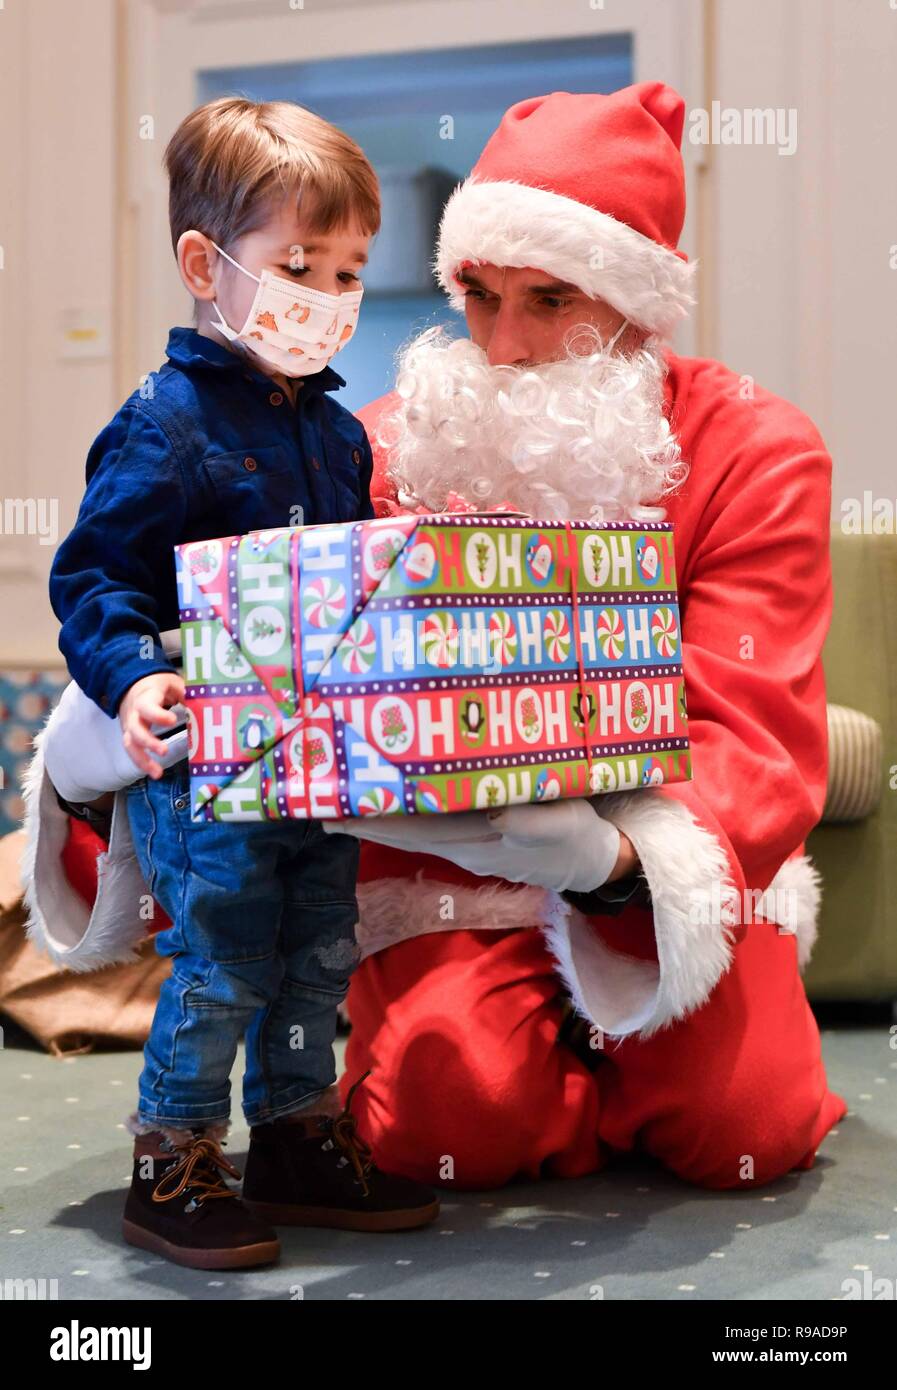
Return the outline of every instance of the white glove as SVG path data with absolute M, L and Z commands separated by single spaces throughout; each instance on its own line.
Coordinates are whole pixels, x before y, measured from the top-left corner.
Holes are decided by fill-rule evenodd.
M 65 689 L 47 724 L 43 741 L 45 765 L 50 781 L 65 800 L 78 804 L 95 800 L 104 793 L 116 791 L 139 780 L 144 774 L 131 758 L 124 746 L 121 726 L 117 717 L 107 715 L 72 681 Z M 158 760 L 164 768 L 186 757 L 188 752 L 188 734 L 186 728 L 173 732 L 166 740 L 166 752 Z M 170 732 L 168 726 L 154 726 L 154 732 L 161 736 Z M 178 716 L 186 718 L 184 706 L 177 705 L 172 708 Z
M 491 812 L 473 812 L 454 815 L 399 815 L 321 822 L 327 833 L 343 833 L 405 850 L 436 855 L 448 859 L 476 875 L 500 877 L 561 892 L 567 890 L 587 892 L 604 884 L 615 866 L 620 850 L 620 832 L 587 801 L 572 799 L 514 806 Z

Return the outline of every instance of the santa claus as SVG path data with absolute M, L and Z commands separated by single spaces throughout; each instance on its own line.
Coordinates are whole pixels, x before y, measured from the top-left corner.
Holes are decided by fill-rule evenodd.
M 445 209 L 436 256 L 440 281 L 466 317 L 469 339 L 430 330 L 405 349 L 394 392 L 362 413 L 378 452 L 374 491 L 378 512 L 511 508 L 545 519 L 666 520 L 674 524 L 693 781 L 450 817 L 387 817 L 331 827 L 363 836 L 359 967 L 348 996 L 352 1025 L 344 1090 L 370 1071 L 354 1102 L 359 1125 L 383 1168 L 452 1187 L 494 1187 L 518 1176 L 589 1174 L 638 1149 L 690 1182 L 717 1189 L 761 1184 L 813 1163 L 817 1146 L 847 1108 L 827 1086 L 817 1029 L 800 977 L 815 938 L 820 882 L 802 843 L 823 809 L 827 766 L 825 691 L 820 655 L 830 618 L 830 459 L 818 433 L 802 412 L 711 360 L 679 357 L 668 339 L 692 301 L 692 268 L 677 247 L 684 214 L 681 97 L 656 81 L 604 96 L 555 93 L 514 105 Z M 39 742 L 27 789 L 30 838 L 25 864 L 31 934 L 60 962 L 81 970 L 127 956 L 147 925 L 133 915 L 144 889 L 117 796 L 108 845 L 79 884 L 70 817 L 60 806 Z M 105 719 L 106 763 L 120 754 L 117 726 Z M 71 749 L 98 746 L 85 735 Z
M 691 302 L 692 267 L 677 247 L 685 206 L 681 140 L 685 103 L 665 85 L 650 81 L 607 95 L 552 94 L 513 105 L 443 214 L 436 257 L 439 280 L 466 319 L 469 339 L 428 330 L 402 353 L 395 391 L 361 413 L 378 450 L 374 490 L 378 511 L 512 508 L 541 518 L 642 519 L 664 516 L 674 524 L 694 778 L 691 782 L 456 817 L 387 818 L 340 825 L 364 837 L 359 937 L 365 957 L 351 985 L 346 1087 L 371 1070 L 358 1102 L 360 1124 L 384 1167 L 447 1186 L 493 1187 L 520 1175 L 585 1175 L 638 1148 L 688 1181 L 715 1189 L 761 1184 L 813 1163 L 816 1148 L 847 1107 L 827 1086 L 817 1029 L 800 978 L 815 936 L 820 882 L 802 843 L 822 812 L 827 772 L 825 690 L 820 655 L 830 616 L 830 458 L 816 429 L 800 411 L 712 360 L 678 357 L 666 342 Z

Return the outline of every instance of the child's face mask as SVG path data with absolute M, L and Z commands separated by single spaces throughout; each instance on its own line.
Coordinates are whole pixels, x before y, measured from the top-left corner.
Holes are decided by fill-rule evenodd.
M 212 304 L 220 320 L 211 325 L 230 341 L 240 343 L 278 371 L 289 377 L 299 377 L 320 372 L 353 335 L 364 289 L 333 295 L 311 289 L 263 270 L 260 277 L 252 274 L 213 242 L 216 250 L 245 274 L 258 281 L 258 289 L 243 327 L 237 332 L 227 324 L 215 300 Z

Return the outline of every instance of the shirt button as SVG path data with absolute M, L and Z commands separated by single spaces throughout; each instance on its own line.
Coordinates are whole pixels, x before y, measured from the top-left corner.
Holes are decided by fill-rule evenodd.
M 278 391 L 270 393 L 269 400 L 273 406 L 278 406 L 283 403 L 284 397 L 282 393 Z
M 352 458 L 353 462 L 356 466 L 359 466 L 361 462 L 361 453 L 358 449 L 354 449 L 352 454 Z
M 257 461 L 252 457 L 246 457 L 243 461 L 243 466 L 247 471 L 252 472 L 257 469 Z
M 100 696 L 100 703 L 102 707 L 107 708 L 109 703 L 108 697 L 105 693 Z
M 316 457 L 312 457 L 311 461 L 313 468 L 317 471 L 319 471 L 321 466 L 319 461 Z

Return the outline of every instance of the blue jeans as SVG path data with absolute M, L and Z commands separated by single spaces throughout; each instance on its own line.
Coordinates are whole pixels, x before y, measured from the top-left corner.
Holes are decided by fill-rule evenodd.
M 245 1032 L 244 1117 L 253 1125 L 305 1107 L 336 1080 L 333 1050 L 338 1003 L 344 998 L 358 954 L 355 935 L 358 843 L 352 836 L 327 835 L 316 821 L 292 821 L 253 823 L 191 822 L 187 761 L 172 766 L 156 781 L 145 777 L 126 790 L 129 819 L 139 864 L 150 891 L 171 918 L 171 926 L 156 935 L 157 951 L 172 958 L 172 974 L 162 985 L 139 1080 L 139 1119 L 182 1126 L 218 1123 L 230 1118 L 230 1074 L 240 1038 Z

